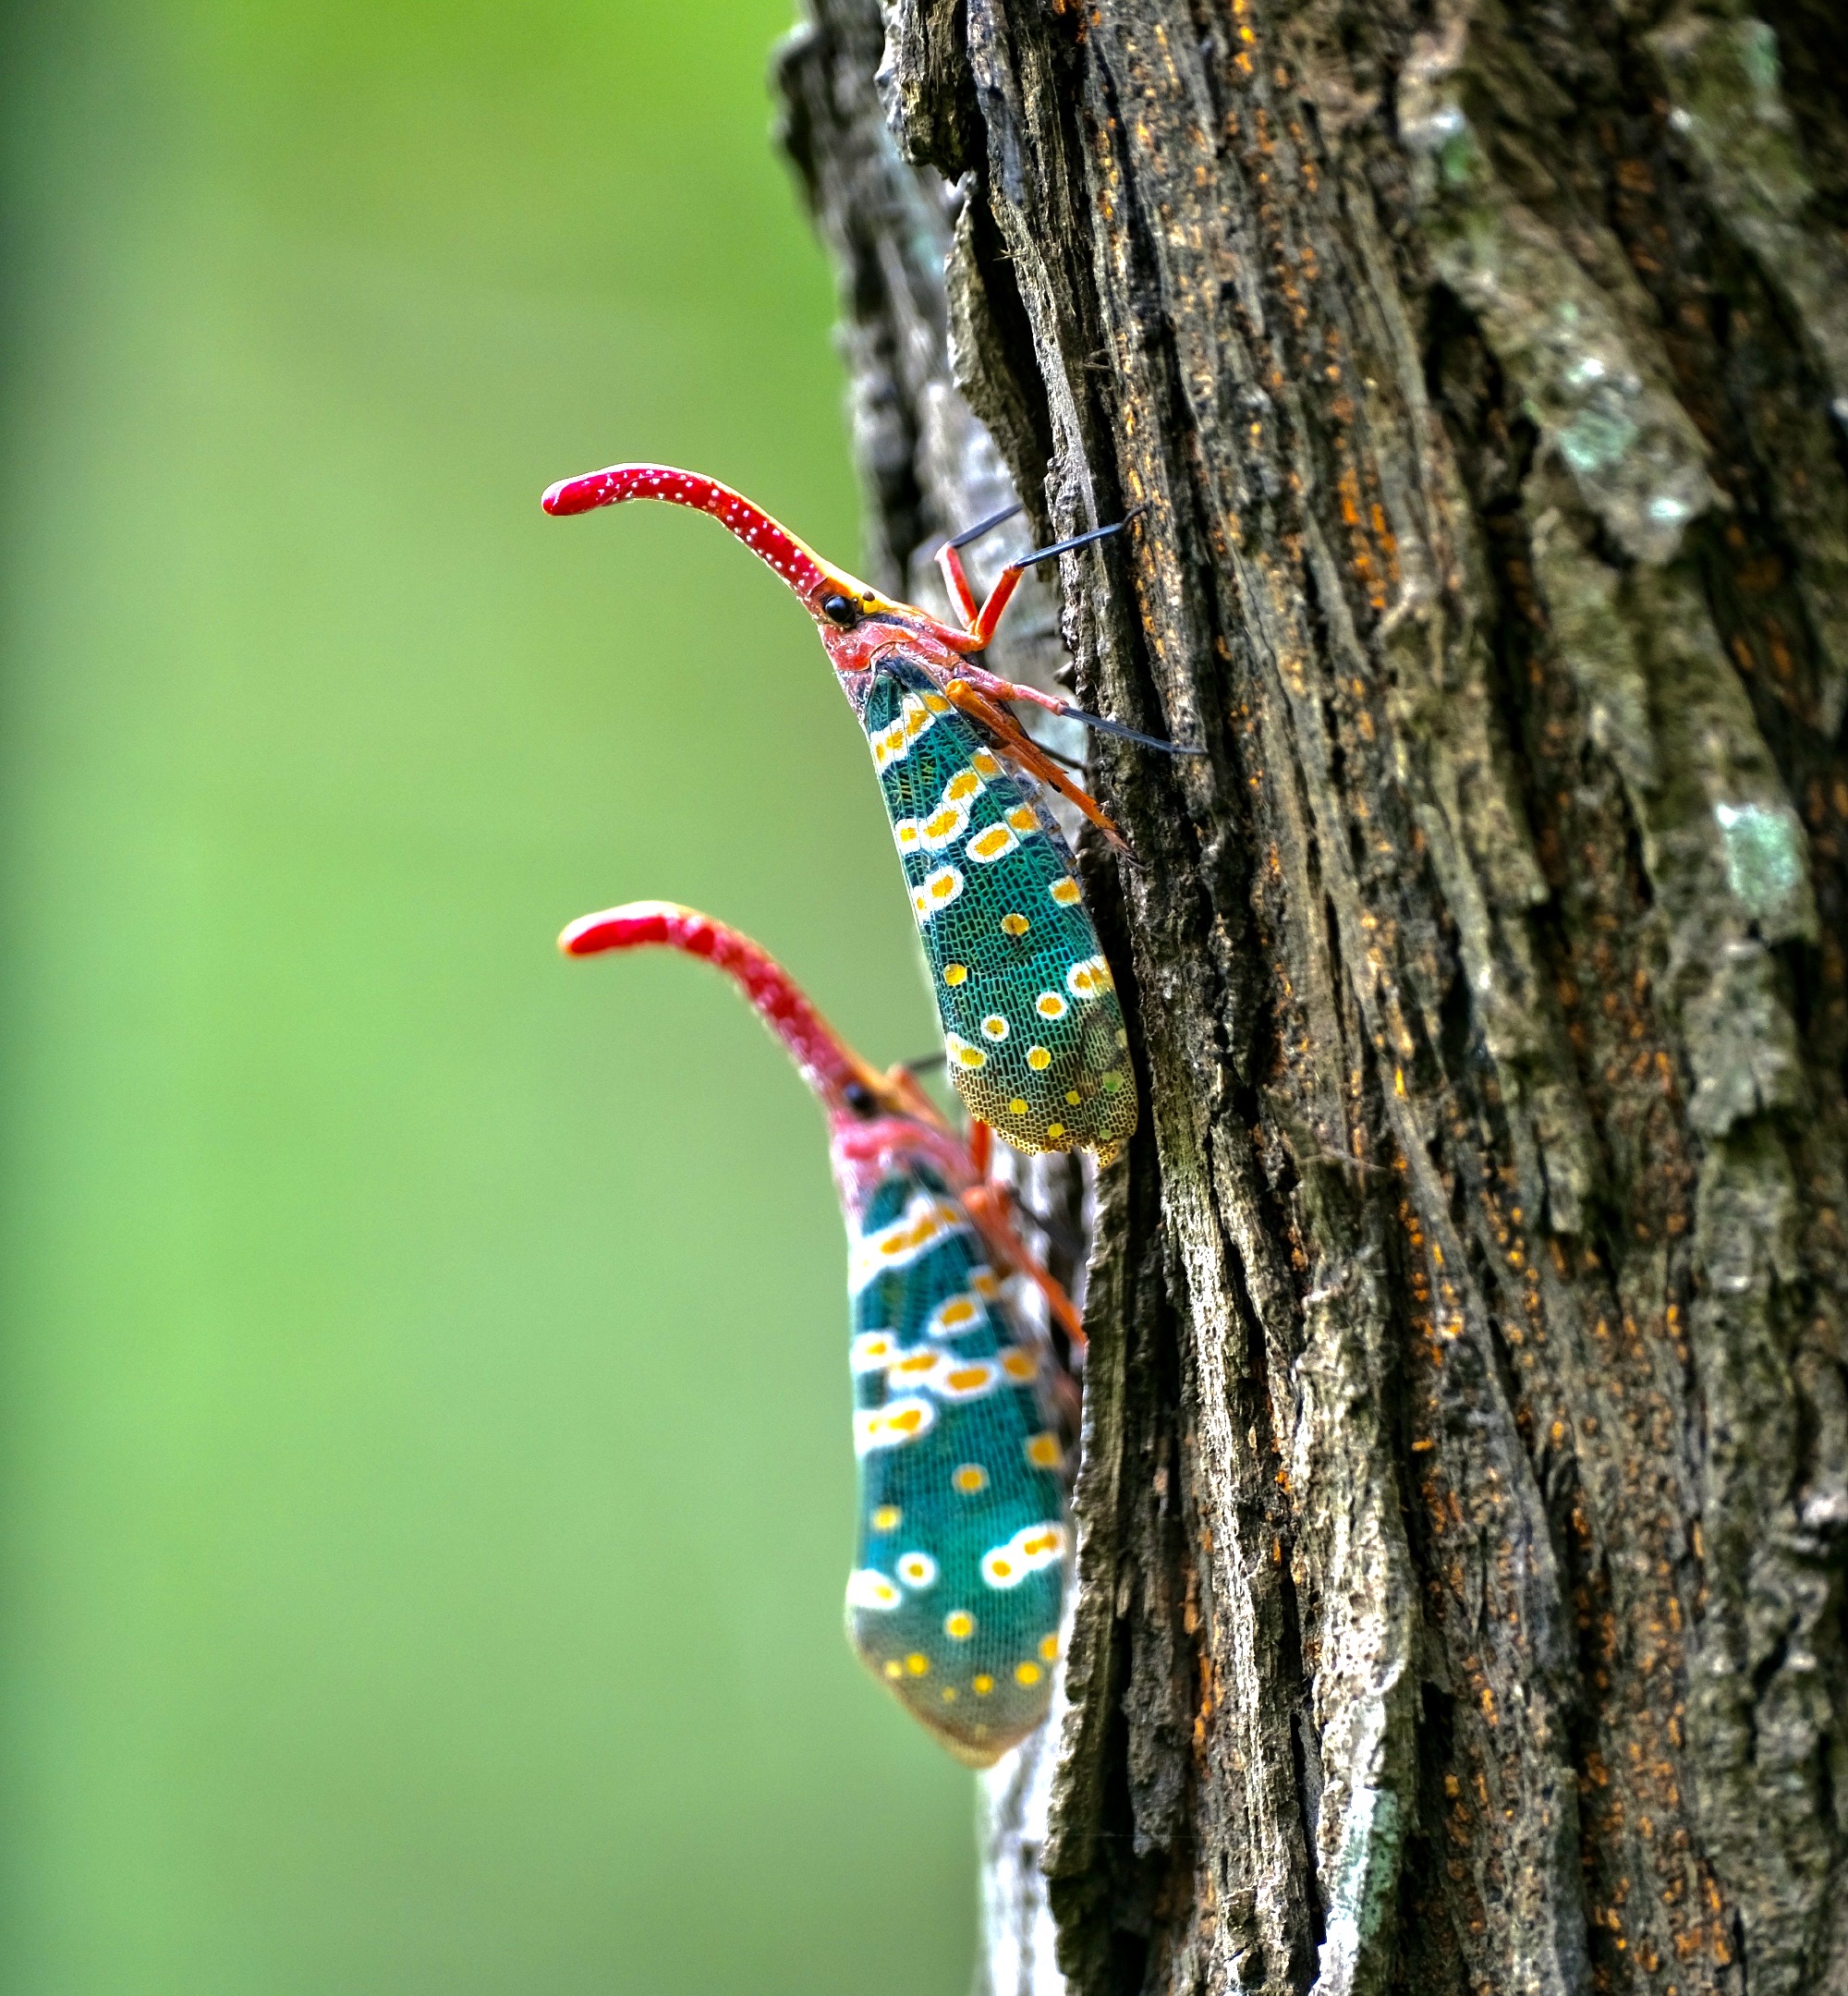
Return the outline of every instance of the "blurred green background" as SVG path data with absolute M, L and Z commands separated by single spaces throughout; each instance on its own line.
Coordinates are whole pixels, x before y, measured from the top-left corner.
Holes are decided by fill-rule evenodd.
M 4 17 L 4 631 L 0 631 L 4 1086 L 0 1161 L 0 1985 L 12 1996 L 395 1991 L 947 1991 L 967 1985 L 972 1926 L 969 1781 L 858 1672 L 838 1627 L 852 1517 L 842 1247 L 818 1116 L 783 1057 L 718 979 L 677 959 L 565 965 L 552 940 L 567 918 L 639 894 L 699 903 L 771 943 L 874 1059 L 926 1050 L 933 1031 L 865 751 L 805 620 L 772 577 L 705 520 L 658 507 L 547 522 L 536 501 L 548 480 L 622 456 L 659 456 L 723 474 L 846 561 L 857 544 L 826 270 L 767 139 L 766 56 L 790 0 L 60 0 Z

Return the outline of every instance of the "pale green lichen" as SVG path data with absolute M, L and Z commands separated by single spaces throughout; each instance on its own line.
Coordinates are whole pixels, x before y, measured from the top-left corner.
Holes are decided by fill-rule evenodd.
M 1805 225 L 1814 188 L 1793 118 L 1783 100 L 1777 37 L 1767 22 L 1755 18 L 1716 18 L 1698 7 L 1684 6 L 1647 39 L 1662 72 L 1671 101 L 1670 123 L 1680 133 L 1720 219 L 1756 258 L 1766 279 L 1794 314 L 1811 356 L 1821 369 L 1839 405 L 1848 397 L 1848 253 L 1828 227 Z
M 1811 197 L 1812 186 L 1798 148 L 1793 121 L 1782 100 L 1781 67 L 1775 32 L 1766 22 L 1754 18 L 1718 20 L 1686 8 L 1649 38 L 1675 92 L 1671 119 L 1706 166 L 1737 184 L 1736 190 L 1786 219 L 1794 218 Z
M 1767 288 L 1791 317 L 1839 422 L 1848 425 L 1848 253 L 1835 232 L 1812 209 L 1812 180 L 1793 120 L 1783 100 L 1776 34 L 1760 19 L 1715 18 L 1696 7 L 1683 7 L 1647 39 L 1660 66 L 1675 130 L 1720 221 L 1753 259 Z M 1848 706 L 1848 489 L 1822 398 L 1797 392 L 1775 394 L 1761 381 L 1744 410 L 1765 453 L 1781 468 L 1770 498 L 1798 554 L 1798 583 L 1818 652 L 1816 724 L 1825 737 L 1834 735 Z
M 1391 1790 L 1365 1785 L 1353 1792 L 1343 1823 L 1339 1853 L 1331 1877 L 1323 1941 L 1319 1952 L 1319 1977 L 1311 1996 L 1342 1996 L 1362 1985 L 1363 1952 L 1385 1928 L 1397 1885 L 1404 1834 L 1402 1797 Z
M 1443 35 L 1421 37 L 1402 75 L 1398 104 L 1400 130 L 1411 151 L 1424 230 L 1439 274 L 1473 312 L 1530 417 L 1619 544 L 1635 558 L 1660 563 L 1673 558 L 1687 523 L 1717 502 L 1699 433 L 1665 383 L 1668 371 L 1659 353 L 1639 354 L 1636 329 L 1624 327 L 1609 299 L 1538 213 L 1513 195 L 1477 140 L 1466 109 L 1466 22 Z
M 1320 1760 L 1314 1832 L 1327 1912 L 1314 1996 L 1378 1996 L 1392 1950 L 1381 1944 L 1393 1921 L 1413 1772 L 1416 1685 L 1409 1666 L 1416 1640 L 1417 1607 L 1402 1516 L 1402 1497 L 1386 1442 L 1380 1407 L 1390 1367 L 1384 1354 L 1387 1314 L 1369 1262 L 1357 1258 L 1321 1270 L 1317 1296 L 1305 1314 L 1308 1338 L 1296 1370 L 1300 1399 L 1292 1452 L 1293 1479 L 1305 1495 L 1297 1549 L 1301 1609 L 1315 1658 L 1310 1688 Z M 1304 1185 L 1305 1206 L 1327 1232 L 1341 1198 L 1318 1172 Z
M 1780 937 L 1807 931 L 1815 924 L 1807 870 L 1806 840 L 1801 822 L 1787 805 L 1719 803 L 1713 805 L 1713 816 L 1720 831 L 1729 886 L 1762 931 Z
M 1617 464 L 1635 441 L 1638 427 L 1624 415 L 1587 407 L 1559 430 L 1555 440 L 1567 467 L 1581 477 L 1587 477 Z M 1678 512 L 1672 517 L 1685 517 Z

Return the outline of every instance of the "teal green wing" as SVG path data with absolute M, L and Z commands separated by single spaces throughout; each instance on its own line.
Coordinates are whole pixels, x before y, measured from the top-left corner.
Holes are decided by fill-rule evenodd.
M 1109 1159 L 1136 1126 L 1137 1101 L 1121 1007 L 1063 834 L 1033 785 L 993 751 L 980 728 L 942 696 L 921 665 L 890 653 L 875 665 L 856 705 L 873 753 L 930 974 L 953 1080 L 970 1112 L 1024 1151 L 1088 1149 Z
M 859 1476 L 859 1522 L 846 1600 L 849 1637 L 863 1661 L 960 1759 L 984 1766 L 1034 1728 L 1045 1715 L 1057 1656 L 1070 1535 L 1060 1439 L 1040 1394 L 1039 1353 L 1018 1339 L 1003 1296 L 962 1205 L 927 1167 L 894 1172 L 849 1225 L 854 1421 Z

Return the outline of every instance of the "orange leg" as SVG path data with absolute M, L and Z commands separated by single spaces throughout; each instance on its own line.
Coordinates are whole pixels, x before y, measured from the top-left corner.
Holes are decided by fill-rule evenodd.
M 954 638 L 946 628 L 943 636 L 966 652 L 980 651 L 988 646 L 1026 570 L 1035 564 L 1122 530 L 1143 509 L 1135 507 L 1123 520 L 1041 549 L 1005 566 L 979 607 L 961 557 L 960 549 L 1018 512 L 1015 505 L 942 544 L 936 556 L 965 633 Z M 1203 753 L 1197 745 L 1177 744 L 1088 712 L 1070 701 L 1031 687 L 1012 683 L 970 663 L 965 668 L 967 680 L 992 701 L 1026 701 L 1099 731 L 1172 753 Z
M 979 722 L 1003 753 L 1024 770 L 1067 799 L 1101 831 L 1118 849 L 1133 858 L 1128 843 L 1100 806 L 1074 782 L 1029 738 L 1009 714 L 965 679 L 955 678 L 945 683 L 942 691 L 954 707 Z
M 1024 573 L 1032 566 L 1121 531 L 1143 508 L 1133 508 L 1124 519 L 1040 549 L 1005 566 L 979 608 L 961 559 L 961 549 L 1020 512 L 1017 504 L 944 542 L 935 556 L 944 576 L 953 602 L 968 635 L 976 640 L 972 649 L 983 649 L 991 640 Z M 1045 696 L 1026 693 L 1016 696 L 1044 700 Z
M 960 550 L 1014 517 L 1021 510 L 1017 503 L 949 540 L 938 551 L 936 558 L 946 582 L 953 604 L 966 632 L 974 634 L 982 613 L 963 565 Z
M 986 601 L 972 616 L 965 611 L 968 630 L 981 647 L 991 640 L 1023 574 L 1029 566 L 1119 532 L 1142 508 L 1137 507 L 1122 520 L 1041 548 L 1003 568 Z M 974 531 L 980 532 L 1007 516 L 1001 516 Z M 973 601 L 965 579 L 964 592 Z M 954 548 L 946 551 L 954 557 Z
M 1026 1275 L 1040 1291 L 1052 1314 L 1064 1329 L 1075 1350 L 1082 1351 L 1087 1347 L 1082 1320 L 1064 1288 L 1025 1247 L 1013 1224 L 1010 1198 L 1005 1187 L 985 1183 L 966 1193 L 964 1203 L 977 1224 L 991 1253 L 999 1262 Z
M 993 1131 L 985 1122 L 971 1118 L 967 1139 L 968 1156 L 980 1182 L 965 1194 L 965 1203 L 995 1260 L 1026 1274 L 1041 1292 L 1054 1319 L 1062 1325 L 1074 1349 L 1082 1352 L 1087 1345 L 1082 1321 L 1065 1290 L 1028 1251 L 1014 1225 L 1010 1188 L 990 1180 L 993 1151 Z
M 939 550 L 936 558 L 946 582 L 953 607 L 965 630 L 973 631 L 979 614 L 979 605 L 960 556 L 957 542 L 948 542 Z

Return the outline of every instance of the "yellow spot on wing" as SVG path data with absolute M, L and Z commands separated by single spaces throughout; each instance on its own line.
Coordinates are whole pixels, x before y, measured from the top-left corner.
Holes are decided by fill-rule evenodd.
M 884 1576 L 872 1569 L 858 1569 L 850 1574 L 846 1589 L 846 1602 L 849 1607 L 864 1610 L 888 1612 L 897 1607 L 904 1599 L 899 1589 Z
M 940 1306 L 927 1328 L 931 1336 L 940 1338 L 955 1336 L 978 1325 L 980 1321 L 980 1311 L 972 1297 L 964 1294 L 952 1296 Z
M 1027 1057 L 1029 1066 L 1037 1071 L 1044 1070 L 1051 1064 L 1052 1054 L 1044 1046 L 1035 1045 L 1029 1047 Z
M 959 986 L 966 980 L 969 973 L 967 966 L 960 963 L 950 963 L 945 966 L 942 972 L 943 980 L 945 984 L 953 987 Z
M 1023 915 L 1016 912 L 1010 912 L 1003 916 L 1000 925 L 1003 932 L 1011 936 L 1018 936 L 1027 932 L 1030 926 L 1028 919 Z
M 986 1359 L 973 1359 L 958 1364 L 946 1363 L 943 1369 L 931 1381 L 932 1389 L 940 1397 L 950 1400 L 963 1400 L 978 1397 L 992 1390 L 1000 1375 L 995 1363 Z
M 935 1418 L 934 1404 L 919 1396 L 889 1400 L 883 1406 L 856 1410 L 853 1421 L 857 1456 L 863 1456 L 875 1449 L 902 1446 L 916 1440 L 931 1427 Z
M 932 872 L 912 891 L 914 909 L 918 917 L 926 919 L 957 897 L 963 889 L 964 880 L 959 870 L 945 864 Z
M 859 1333 L 852 1340 L 849 1352 L 850 1369 L 857 1374 L 883 1369 L 896 1354 L 898 1348 L 895 1337 L 889 1330 Z
M 1065 980 L 1067 989 L 1079 999 L 1090 999 L 1113 987 L 1113 980 L 1107 963 L 1100 954 L 1074 964 L 1067 972 Z
M 1028 1686 L 1036 1685 L 1043 1674 L 1038 1664 L 1029 1661 L 1021 1662 L 1015 1669 L 1015 1675 L 1016 1679 L 1022 1686 Z
M 980 863 L 991 863 L 1016 849 L 1018 841 L 1005 824 L 994 824 L 969 839 L 965 849 L 969 858 Z

